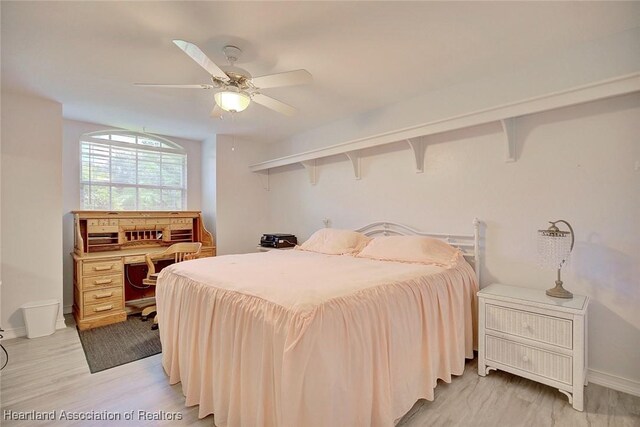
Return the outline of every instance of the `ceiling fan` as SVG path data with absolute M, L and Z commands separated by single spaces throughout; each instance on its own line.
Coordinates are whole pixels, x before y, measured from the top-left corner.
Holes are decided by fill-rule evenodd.
M 208 58 L 196 44 L 181 40 L 173 40 L 174 44 L 209 73 L 213 84 L 156 84 L 136 83 L 136 86 L 218 90 L 214 95 L 215 105 L 211 113 L 212 117 L 220 118 L 223 112 L 240 112 L 246 109 L 252 101 L 263 106 L 283 114 L 291 116 L 296 113 L 296 108 L 285 103 L 263 94 L 261 89 L 311 83 L 312 75 L 307 71 L 303 69 L 269 75 L 254 77 L 247 71 L 234 65 L 242 52 L 238 47 L 229 45 L 224 47 L 223 51 L 230 65 L 224 67 L 224 70 Z

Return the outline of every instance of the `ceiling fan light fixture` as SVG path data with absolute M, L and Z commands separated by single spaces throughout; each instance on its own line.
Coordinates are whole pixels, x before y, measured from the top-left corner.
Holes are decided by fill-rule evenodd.
M 173 41 L 175 45 L 208 73 L 212 84 L 145 84 L 135 83 L 139 86 L 174 88 L 205 89 L 214 91 L 215 105 L 211 112 L 211 117 L 220 118 L 223 111 L 230 112 L 240 112 L 245 110 L 252 102 L 279 113 L 290 116 L 296 113 L 296 108 L 262 93 L 261 89 L 312 83 L 312 76 L 307 70 L 301 69 L 254 77 L 246 70 L 236 67 L 235 63 L 243 52 L 238 47 L 231 45 L 224 46 L 223 51 L 230 65 L 222 68 L 217 65 L 196 45 L 187 41 L 177 39 Z
M 219 107 L 228 112 L 240 112 L 246 109 L 249 105 L 251 101 L 249 95 L 244 92 L 238 91 L 239 92 L 231 91 L 223 91 L 215 93 L 214 98 L 216 103 Z

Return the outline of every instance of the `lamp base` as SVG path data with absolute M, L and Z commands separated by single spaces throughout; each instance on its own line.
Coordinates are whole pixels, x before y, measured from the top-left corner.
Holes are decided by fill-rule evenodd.
M 556 286 L 554 288 L 548 289 L 546 291 L 546 295 L 557 298 L 562 298 L 569 299 L 573 298 L 573 294 L 562 287 L 563 283 L 562 281 L 557 281 L 555 282 Z

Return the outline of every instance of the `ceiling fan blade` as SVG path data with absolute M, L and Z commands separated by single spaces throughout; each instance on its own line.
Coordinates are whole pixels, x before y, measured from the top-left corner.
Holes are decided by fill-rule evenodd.
M 213 85 L 203 84 L 156 84 L 138 83 L 134 83 L 135 86 L 148 87 L 176 88 L 195 89 L 213 89 L 214 87 Z
M 222 114 L 225 111 L 216 104 L 215 103 L 214 107 L 209 115 L 213 118 L 222 118 Z
M 252 79 L 254 85 L 259 88 L 267 88 L 296 85 L 312 83 L 313 79 L 312 75 L 306 70 L 302 69 L 292 71 L 268 75 L 256 77 Z
M 225 72 L 221 69 L 202 52 L 195 44 L 181 40 L 173 40 L 174 43 L 190 57 L 214 77 L 221 80 L 228 80 L 228 77 Z
M 292 116 L 296 113 L 297 109 L 287 104 L 270 97 L 263 94 L 257 93 L 252 96 L 252 100 L 259 104 L 278 112 L 288 116 Z

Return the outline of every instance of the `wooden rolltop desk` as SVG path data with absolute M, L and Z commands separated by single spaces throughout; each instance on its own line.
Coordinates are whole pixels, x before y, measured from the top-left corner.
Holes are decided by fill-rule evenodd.
M 125 302 L 129 301 L 125 296 L 125 286 L 130 280 L 127 269 L 131 266 L 139 266 L 143 269 L 146 254 L 155 251 L 161 251 L 172 244 L 180 242 L 202 242 L 202 247 L 199 257 L 215 256 L 216 250 L 212 234 L 205 229 L 200 211 L 73 211 L 75 240 L 73 257 L 74 261 L 74 316 L 79 329 L 83 330 L 126 320 Z

